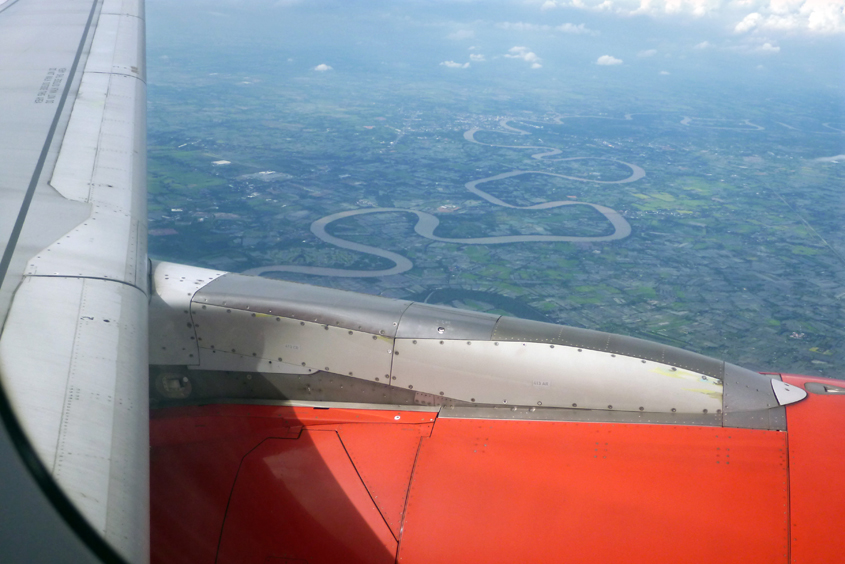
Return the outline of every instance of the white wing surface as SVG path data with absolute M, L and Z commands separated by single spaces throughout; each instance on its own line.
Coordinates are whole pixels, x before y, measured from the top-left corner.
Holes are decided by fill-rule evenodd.
M 149 560 L 147 333 L 148 274 L 146 245 L 144 13 L 140 0 L 11 0 L 0 4 L 0 304 L 0 374 L 3 390 L 41 462 L 92 526 L 125 558 L 136 563 Z

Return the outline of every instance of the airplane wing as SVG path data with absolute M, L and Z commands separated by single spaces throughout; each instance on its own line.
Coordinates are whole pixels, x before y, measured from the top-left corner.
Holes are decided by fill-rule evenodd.
M 146 196 L 144 19 L 142 2 L 127 0 L 9 0 L 0 6 L 0 244 L 0 319 L 4 320 L 0 348 L 0 370 L 5 397 L 37 457 L 27 459 L 51 477 L 89 525 L 127 560 L 139 562 L 148 560 L 148 476 L 147 343 L 148 262 L 146 254 Z
M 616 335 L 148 260 L 146 249 L 144 26 L 141 0 L 8 0 L 0 6 L 0 283 L 0 359 L 3 477 L 23 467 L 40 512 L 48 505 L 93 556 L 107 560 L 174 562 L 418 562 L 587 561 L 678 562 L 691 557 L 739 562 L 824 561 L 842 549 L 839 518 L 845 483 L 836 473 L 845 459 L 828 443 L 844 422 L 843 388 L 834 381 L 755 372 L 676 348 Z

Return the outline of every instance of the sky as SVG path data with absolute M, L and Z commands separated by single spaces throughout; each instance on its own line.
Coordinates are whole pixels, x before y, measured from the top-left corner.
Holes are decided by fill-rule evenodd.
M 181 33 L 187 24 L 214 38 L 208 49 L 220 51 L 220 57 L 260 53 L 263 61 L 273 64 L 283 63 L 321 74 L 370 71 L 438 76 L 458 80 L 510 75 L 533 81 L 548 79 L 590 79 L 636 82 L 640 88 L 659 81 L 681 85 L 687 80 L 700 81 L 716 89 L 726 83 L 763 84 L 802 91 L 815 88 L 833 96 L 845 92 L 845 0 L 413 0 L 349 2 L 338 0 L 224 0 L 198 1 L 148 0 L 149 12 L 169 14 L 166 24 L 154 18 L 148 24 L 150 50 L 156 53 L 158 34 Z

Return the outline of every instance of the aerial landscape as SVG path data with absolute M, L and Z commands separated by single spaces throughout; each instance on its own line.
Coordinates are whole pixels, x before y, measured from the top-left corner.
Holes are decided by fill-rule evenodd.
M 374 3 L 366 8 L 324 2 L 184 3 L 148 1 L 148 137 L 149 253 L 157 259 L 631 335 L 673 345 L 756 369 L 845 377 L 845 198 L 845 118 L 842 28 L 781 31 L 765 25 L 767 13 L 762 7 L 752 25 L 687 14 L 626 14 L 558 2 L 502 2 L 485 11 L 464 2 Z

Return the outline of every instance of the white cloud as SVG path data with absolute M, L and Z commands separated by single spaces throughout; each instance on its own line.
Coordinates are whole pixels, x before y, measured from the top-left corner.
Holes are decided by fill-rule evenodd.
M 486 60 L 484 55 L 482 54 L 476 54 L 472 53 L 474 54 L 470 54 L 470 60 L 474 62 L 482 62 Z
M 694 48 L 697 49 L 701 50 L 709 48 L 712 46 L 709 42 L 710 41 L 704 41 L 695 45 Z
M 623 62 L 622 60 L 609 55 L 604 55 L 597 58 L 596 64 L 604 66 L 609 66 L 622 64 Z
M 461 64 L 450 60 L 451 61 L 445 61 L 440 63 L 441 66 L 444 66 L 448 68 L 467 68 L 471 67 L 469 62 Z
M 550 0 L 541 5 L 542 10 L 563 6 L 585 10 L 610 12 L 622 15 L 643 14 L 655 17 L 666 16 L 682 16 L 694 18 L 720 16 L 726 19 L 737 33 L 752 33 L 759 30 L 767 32 L 802 32 L 810 34 L 845 34 L 845 1 L 841 0 Z
M 566 33 L 579 34 L 597 34 L 592 30 L 586 28 L 585 24 L 579 24 L 565 23 L 554 27 L 555 31 Z
M 758 25 L 759 22 L 762 18 L 761 13 L 753 12 L 744 17 L 744 19 L 735 26 L 735 32 L 740 33 L 744 33 L 749 31 Z
M 542 68 L 542 65 L 540 63 L 536 63 L 536 62 L 531 65 L 532 70 L 533 69 L 537 69 Z
M 671 73 L 667 71 L 660 71 L 659 74 L 662 75 L 670 75 Z
M 460 29 L 448 35 L 447 38 L 451 40 L 462 40 L 474 38 L 475 35 L 473 30 Z
M 589 34 L 594 35 L 598 33 L 586 27 L 585 24 L 578 24 L 566 23 L 555 26 L 544 24 L 535 24 L 523 22 L 502 22 L 495 24 L 497 28 L 508 30 L 524 32 L 538 32 L 542 31 L 549 32 L 557 32 L 575 34 Z
M 657 54 L 657 50 L 655 49 L 649 49 L 647 50 L 643 50 L 637 53 L 637 57 L 644 58 L 651 57 Z
M 514 46 L 504 56 L 508 58 L 515 58 L 523 60 L 530 63 L 538 64 L 541 59 L 534 53 L 530 51 L 527 47 L 521 46 Z M 536 69 L 540 67 L 532 67 Z
M 323 72 L 329 71 L 334 69 L 332 67 L 326 64 L 320 64 L 313 68 L 314 71 Z
M 773 44 L 769 42 L 765 42 L 756 49 L 757 52 L 766 53 L 777 53 L 780 51 L 780 47 Z

